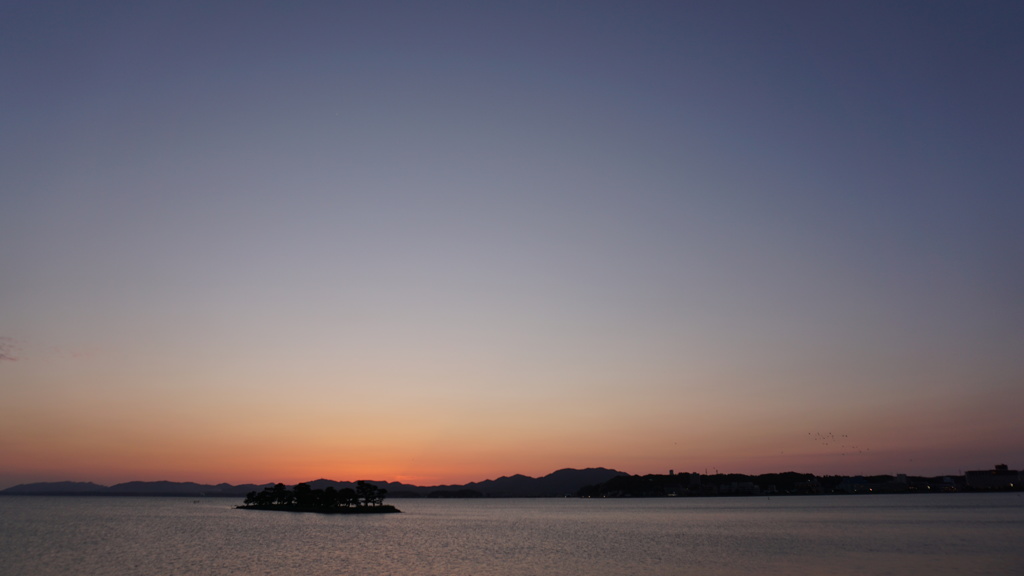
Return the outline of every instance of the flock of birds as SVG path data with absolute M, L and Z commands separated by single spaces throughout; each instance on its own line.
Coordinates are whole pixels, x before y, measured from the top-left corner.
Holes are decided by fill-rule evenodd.
M 849 444 L 848 435 L 844 434 L 837 435 L 832 433 L 808 432 L 808 438 L 824 446 L 838 446 L 842 456 L 849 454 L 862 454 L 870 450 L 870 448 L 865 448 L 855 445 Z

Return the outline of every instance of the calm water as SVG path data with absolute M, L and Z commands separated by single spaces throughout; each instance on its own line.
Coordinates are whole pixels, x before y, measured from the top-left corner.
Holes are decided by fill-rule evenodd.
M 234 510 L 238 500 L 160 498 L 0 497 L 0 575 L 285 575 L 619 575 L 669 575 L 808 574 L 831 575 L 991 575 L 1024 573 L 1024 494 L 957 494 L 635 500 L 522 499 L 504 500 L 388 500 L 406 513 L 390 515 L 335 516 Z

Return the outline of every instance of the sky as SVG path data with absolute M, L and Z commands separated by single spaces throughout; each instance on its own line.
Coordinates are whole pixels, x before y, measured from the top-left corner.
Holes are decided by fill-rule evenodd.
M 685 472 L 944 475 L 1001 464 L 1024 469 L 1024 4 L 1009 1 L 917 2 L 394 2 L 7 1 L 0 4 L 0 395 L 0 488 L 26 482 L 159 480 L 243 483 L 370 479 L 436 485 L 599 465 L 635 474 Z

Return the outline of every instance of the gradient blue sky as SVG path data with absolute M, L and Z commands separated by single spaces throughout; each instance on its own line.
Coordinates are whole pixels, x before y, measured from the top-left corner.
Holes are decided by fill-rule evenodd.
M 0 486 L 50 480 L 290 481 L 367 478 L 435 484 L 603 465 L 635 473 L 686 471 L 943 474 L 1004 463 L 1024 469 L 1024 3 L 999 2 L 7 2 L 0 5 L 0 332 Z M 840 445 L 814 440 L 820 432 L 845 438 Z

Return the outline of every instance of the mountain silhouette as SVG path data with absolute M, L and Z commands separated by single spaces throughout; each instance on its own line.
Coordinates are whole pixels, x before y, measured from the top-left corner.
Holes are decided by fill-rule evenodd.
M 602 483 L 627 473 L 603 468 L 582 469 L 563 469 L 539 478 L 521 475 L 505 476 L 495 479 L 461 485 L 450 485 L 425 487 L 393 482 L 370 480 L 374 484 L 387 490 L 391 497 L 463 496 L 504 497 L 544 497 L 574 495 L 583 487 Z M 121 496 L 207 496 L 244 497 L 249 491 L 258 491 L 274 483 L 230 485 L 225 483 L 210 485 L 187 482 L 155 481 L 151 482 L 135 481 L 117 484 L 108 487 L 89 482 L 68 482 L 46 482 L 17 485 L 0 491 L 0 495 L 98 495 Z M 313 489 L 323 489 L 329 486 L 336 488 L 355 488 L 356 482 L 338 481 L 319 479 L 305 483 Z

